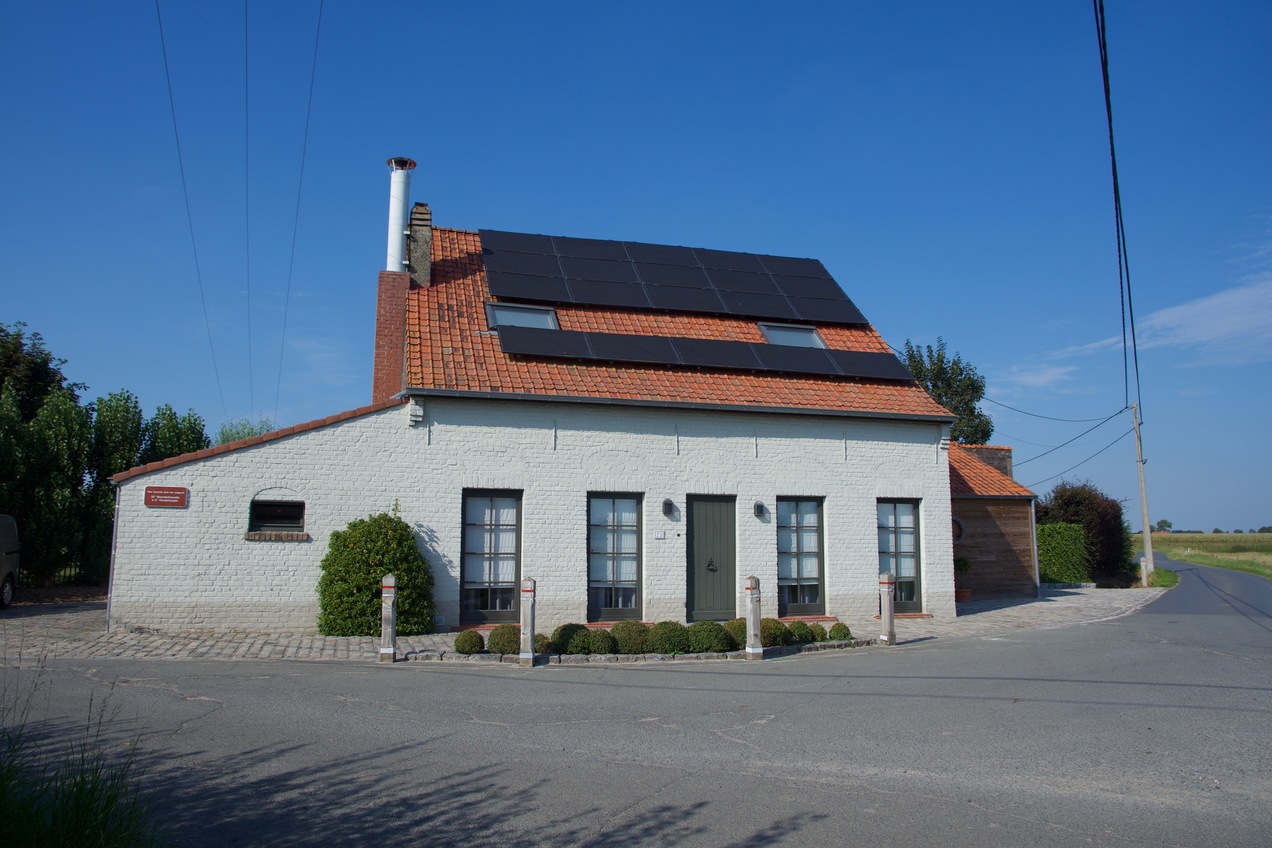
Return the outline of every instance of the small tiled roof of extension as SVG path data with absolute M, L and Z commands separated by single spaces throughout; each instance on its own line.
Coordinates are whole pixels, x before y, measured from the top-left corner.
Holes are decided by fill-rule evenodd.
M 979 497 L 1034 498 L 1034 493 L 1005 474 L 978 458 L 958 443 L 951 443 L 949 453 L 950 486 L 952 497 Z M 976 446 L 981 448 L 994 446 Z
M 892 381 L 803 374 L 771 373 L 648 364 L 561 360 L 504 354 L 497 333 L 488 326 L 485 304 L 491 300 L 478 233 L 433 227 L 431 286 L 412 286 L 407 303 L 407 389 L 500 396 L 663 405 L 683 405 L 952 421 L 953 416 L 913 381 Z M 765 343 L 757 320 L 732 316 L 666 312 L 568 304 L 555 307 L 561 330 Z M 870 325 L 816 325 L 829 349 L 890 354 L 890 348 Z

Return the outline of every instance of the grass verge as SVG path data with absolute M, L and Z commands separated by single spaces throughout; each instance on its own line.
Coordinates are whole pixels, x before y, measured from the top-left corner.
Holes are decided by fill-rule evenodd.
M 1173 560 L 1246 572 L 1272 579 L 1272 534 L 1153 534 L 1153 549 L 1164 554 Z
M 1178 584 L 1179 578 L 1175 572 L 1162 568 L 1155 568 L 1149 579 L 1149 586 L 1156 588 L 1171 588 Z

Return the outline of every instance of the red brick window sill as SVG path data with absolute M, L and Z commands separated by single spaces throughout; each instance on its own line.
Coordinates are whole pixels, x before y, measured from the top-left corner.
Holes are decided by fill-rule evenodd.
M 313 540 L 307 532 L 301 531 L 250 531 L 244 534 L 244 539 L 248 541 L 271 542 L 308 542 Z

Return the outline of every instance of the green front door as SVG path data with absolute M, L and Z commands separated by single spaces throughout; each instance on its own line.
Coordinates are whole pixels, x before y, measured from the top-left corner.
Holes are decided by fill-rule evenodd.
M 705 620 L 726 620 L 736 617 L 735 546 L 735 526 L 736 504 L 733 496 L 689 496 L 687 505 L 688 525 L 687 541 L 688 573 L 688 592 L 687 617 L 690 622 Z

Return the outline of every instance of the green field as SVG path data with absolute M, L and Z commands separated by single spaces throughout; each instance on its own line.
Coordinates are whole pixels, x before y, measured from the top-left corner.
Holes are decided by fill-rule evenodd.
M 1154 533 L 1152 539 L 1154 550 L 1164 554 L 1174 560 L 1248 572 L 1272 579 L 1272 533 L 1245 534 L 1166 534 Z

